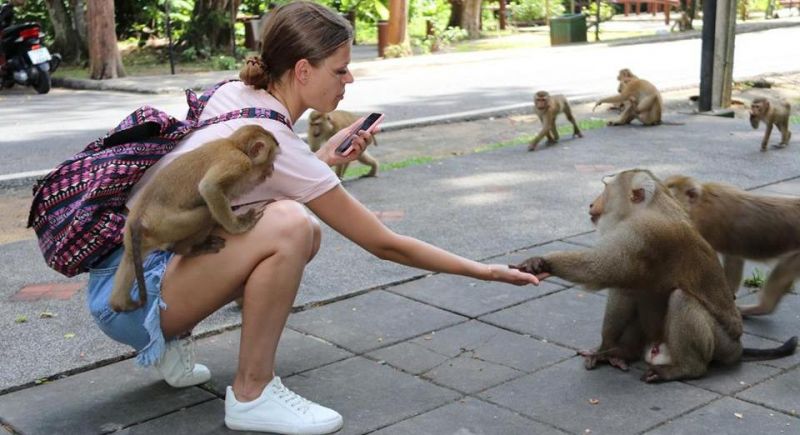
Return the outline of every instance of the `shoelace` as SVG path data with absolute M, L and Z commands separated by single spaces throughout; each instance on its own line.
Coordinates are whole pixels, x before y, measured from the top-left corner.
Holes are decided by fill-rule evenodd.
M 194 369 L 196 357 L 196 348 L 194 345 L 194 341 L 192 336 L 191 336 L 178 340 L 178 350 L 181 358 L 184 374 L 191 374 Z
M 290 406 L 300 412 L 305 413 L 309 410 L 313 402 L 297 394 L 286 387 L 281 383 L 273 384 L 273 385 L 279 398 L 281 399 Z

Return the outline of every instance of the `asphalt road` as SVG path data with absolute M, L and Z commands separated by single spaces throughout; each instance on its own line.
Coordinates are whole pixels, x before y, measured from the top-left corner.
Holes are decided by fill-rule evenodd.
M 609 95 L 616 87 L 616 71 L 625 66 L 664 89 L 697 85 L 699 81 L 701 43 L 699 39 L 631 45 L 601 44 L 460 53 L 391 60 L 353 66 L 357 81 L 349 86 L 340 108 L 362 112 L 379 111 L 386 113 L 388 122 L 529 103 L 534 90 L 546 89 L 553 93 L 563 93 L 572 98 L 587 98 Z M 0 92 L 0 151 L 4 157 L 0 163 L 0 176 L 50 168 L 106 132 L 139 105 L 150 104 L 181 118 L 186 108 L 182 94 L 150 95 L 56 89 L 41 97 L 29 89 L 13 89 Z M 800 26 L 736 35 L 734 78 L 743 78 L 765 73 L 800 71 L 800 45 L 792 42 L 800 40 Z M 298 125 L 298 131 L 305 131 L 302 120 Z

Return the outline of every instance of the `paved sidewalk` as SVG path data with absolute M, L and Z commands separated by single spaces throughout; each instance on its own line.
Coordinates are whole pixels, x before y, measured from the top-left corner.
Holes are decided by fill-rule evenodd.
M 641 365 L 626 373 L 604 367 L 587 372 L 575 351 L 598 345 L 605 295 L 583 292 L 558 279 L 523 288 L 424 272 L 377 260 L 325 227 L 322 250 L 306 272 L 296 306 L 280 344 L 277 371 L 287 385 L 302 395 L 338 410 L 346 418 L 342 434 L 384 434 L 695 433 L 713 428 L 716 433 L 797 433 L 800 428 L 800 356 L 713 369 L 705 379 L 648 386 L 640 381 Z M 380 178 L 346 181 L 345 186 L 396 231 L 425 240 L 471 258 L 506 263 L 556 249 L 577 249 L 594 243 L 596 237 L 586 212 L 587 205 L 601 191 L 601 176 L 629 167 L 647 167 L 660 176 L 685 172 L 701 179 L 727 182 L 766 193 L 800 196 L 800 155 L 797 144 L 763 153 L 757 150 L 763 130 L 753 131 L 745 120 L 669 114 L 668 120 L 686 123 L 680 126 L 603 128 L 587 131 L 585 139 L 563 139 L 561 144 L 529 153 L 522 144 L 381 173 Z M 227 433 L 222 423 L 224 388 L 232 382 L 238 346 L 238 311 L 230 305 L 198 327 L 199 360 L 209 366 L 214 376 L 206 386 L 172 390 L 151 371 L 135 368 L 128 349 L 110 342 L 91 323 L 82 290 L 63 300 L 45 299 L 0 304 L 0 342 L 5 343 L 0 370 L 0 420 L 8 432 L 31 434 L 82 433 L 172 434 Z M 524 126 L 506 118 L 382 133 L 381 147 L 401 147 L 404 141 L 464 141 L 484 144 L 516 137 Z M 788 294 L 774 315 L 745 321 L 745 346 L 773 346 L 800 331 L 800 295 Z M 36 257 L 34 241 L 28 240 L 0 246 L 4 300 L 9 300 L 21 286 L 50 276 L 41 264 L 17 264 L 7 259 Z M 29 322 L 13 324 L 14 313 L 27 313 Z M 37 318 L 45 309 L 60 314 L 54 319 Z M 755 296 L 742 289 L 739 300 L 747 302 Z M 51 379 L 37 386 L 33 381 L 39 377 Z M 40 345 L 34 354 L 25 348 Z

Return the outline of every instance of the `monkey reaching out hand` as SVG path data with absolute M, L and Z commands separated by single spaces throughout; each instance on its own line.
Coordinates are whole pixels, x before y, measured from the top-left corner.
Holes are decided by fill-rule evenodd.
M 740 342 L 742 323 L 715 252 L 696 230 L 681 206 L 662 183 L 647 170 L 630 170 L 604 178 L 605 190 L 590 206 L 590 215 L 601 236 L 595 247 L 582 250 L 553 252 L 541 257 L 533 257 L 513 267 L 534 274 L 547 273 L 583 285 L 589 290 L 609 289 L 600 347 L 593 351 L 582 351 L 587 369 L 594 368 L 599 361 L 605 361 L 626 371 L 628 362 L 644 357 L 649 366 L 642 378 L 646 383 L 701 377 L 712 360 L 727 364 L 739 361 L 742 355 L 765 358 L 791 355 L 797 345 L 796 336 L 776 349 L 743 349 Z
M 566 99 L 563 95 L 551 95 L 545 91 L 538 91 L 534 97 L 534 110 L 542 125 L 542 129 L 531 142 L 528 148 L 529 151 L 534 151 L 537 147 L 540 140 L 547 135 L 547 145 L 555 144 L 559 140 L 559 136 L 555 122 L 558 114 L 563 112 L 573 126 L 573 137 L 583 137 L 583 136 L 573 116 L 569 105 Z
M 258 125 L 248 125 L 238 129 L 228 138 L 209 142 L 179 157 L 155 174 L 142 190 L 131 206 L 124 229 L 124 255 L 116 273 L 109 305 L 116 311 L 128 311 L 143 305 L 147 298 L 142 261 L 154 249 L 170 249 L 179 255 L 190 256 L 217 252 L 224 247 L 224 239 L 210 234 L 218 223 L 230 234 L 244 233 L 256 224 L 263 212 L 252 209 L 241 215 L 234 215 L 229 200 L 248 191 L 272 175 L 274 161 L 279 151 L 277 143 L 273 135 Z M 138 285 L 139 301 L 134 303 L 130 294 L 135 275 Z
M 787 146 L 791 137 L 791 133 L 788 128 L 791 107 L 789 103 L 784 101 L 772 101 L 762 97 L 754 99 L 751 104 L 750 115 L 750 123 L 753 129 L 757 129 L 762 120 L 766 125 L 766 129 L 764 137 L 761 143 L 761 151 L 766 151 L 770 135 L 772 131 L 773 125 L 776 125 L 781 133 L 781 139 L 779 146 L 783 147 Z
M 637 119 L 647 126 L 661 124 L 662 109 L 663 105 L 662 98 L 657 88 L 651 83 L 645 80 L 631 77 L 627 78 L 623 77 L 620 71 L 620 90 L 618 95 L 613 96 L 601 99 L 595 105 L 593 110 L 603 103 L 620 104 L 624 105 L 619 120 L 611 121 L 607 124 L 613 126 L 629 124 L 632 120 Z

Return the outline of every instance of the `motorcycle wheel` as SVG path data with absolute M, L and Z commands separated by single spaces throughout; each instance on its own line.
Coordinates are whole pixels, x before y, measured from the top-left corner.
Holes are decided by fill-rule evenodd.
M 38 80 L 34 85 L 34 89 L 40 94 L 44 94 L 48 93 L 51 87 L 51 80 L 50 76 L 49 71 L 43 70 L 39 68 Z

